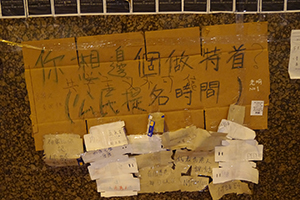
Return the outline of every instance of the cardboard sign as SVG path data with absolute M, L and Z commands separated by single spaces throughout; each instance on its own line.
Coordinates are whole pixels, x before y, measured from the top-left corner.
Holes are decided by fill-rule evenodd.
M 247 24 L 238 24 L 190 28 L 139 33 L 132 33 L 37 41 L 24 43 L 38 48 L 23 48 L 26 81 L 31 107 L 31 115 L 36 146 L 36 150 L 42 150 L 42 136 L 51 133 L 71 132 L 82 135 L 86 133 L 86 126 L 90 127 L 90 122 L 110 120 L 114 121 L 123 120 L 129 126 L 127 119 L 133 122 L 132 129 L 127 130 L 128 134 L 140 134 L 146 131 L 148 113 L 160 111 L 164 112 L 167 130 L 174 130 L 190 125 L 201 127 L 205 125 L 208 130 L 216 130 L 221 119 L 226 118 L 229 105 L 234 104 L 246 106 L 245 119 L 244 124 L 253 129 L 267 128 L 267 108 L 264 109 L 263 116 L 249 116 L 251 100 L 263 100 L 267 106 L 270 86 L 269 81 L 268 55 L 267 44 L 267 23 L 249 23 Z M 178 128 L 179 124 L 167 119 L 170 112 L 170 118 L 178 121 L 185 125 Z M 205 110 L 205 122 L 202 110 Z M 138 120 L 140 125 L 135 125 Z

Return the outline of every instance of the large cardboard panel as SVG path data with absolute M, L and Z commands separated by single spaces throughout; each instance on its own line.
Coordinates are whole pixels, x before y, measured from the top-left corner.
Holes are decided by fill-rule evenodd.
M 50 131 L 46 129 L 40 129 L 39 125 L 63 122 L 67 127 L 78 121 L 88 120 L 88 125 L 109 122 L 115 119 L 128 121 L 127 125 L 128 133 L 143 133 L 146 129 L 148 113 L 160 111 L 166 113 L 166 124 L 167 130 L 175 130 L 190 125 L 204 126 L 203 109 L 206 113 L 206 127 L 210 130 L 217 126 L 221 116 L 227 117 L 226 110 L 230 104 L 250 106 L 252 100 L 263 100 L 267 107 L 269 102 L 269 75 L 267 42 L 266 38 L 267 30 L 267 23 L 249 23 L 228 25 L 201 27 L 201 44 L 199 27 L 193 28 L 146 32 L 145 34 L 135 33 L 61 39 L 56 40 L 27 42 L 25 43 L 39 48 L 24 48 L 23 53 L 26 69 L 25 74 L 32 115 L 31 116 L 35 135 L 36 139 Z M 257 117 L 246 118 L 245 124 L 251 128 L 267 128 L 267 116 L 265 112 L 259 121 Z M 38 147 L 42 141 L 36 140 Z

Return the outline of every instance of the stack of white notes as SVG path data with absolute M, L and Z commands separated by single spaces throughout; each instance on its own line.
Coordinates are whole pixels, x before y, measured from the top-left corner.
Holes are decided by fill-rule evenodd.
M 219 126 L 218 132 L 228 133 L 227 138 L 228 136 L 229 140 L 222 140 L 222 146 L 215 146 L 215 162 L 219 162 L 219 168 L 213 168 L 213 184 L 222 183 L 234 180 L 243 180 L 252 182 L 257 184 L 259 175 L 257 169 L 255 169 L 256 163 L 251 161 L 262 160 L 263 156 L 263 145 L 259 145 L 255 139 L 255 132 L 252 130 L 237 123 L 226 120 L 222 120 Z

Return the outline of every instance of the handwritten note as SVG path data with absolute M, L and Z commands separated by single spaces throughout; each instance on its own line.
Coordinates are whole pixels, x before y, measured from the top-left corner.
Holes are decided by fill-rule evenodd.
M 180 163 L 187 165 L 192 166 L 191 174 L 192 176 L 203 175 L 208 176 L 212 176 L 212 169 L 219 166 L 219 164 L 215 161 L 215 157 L 213 152 L 207 153 L 209 152 L 195 152 L 191 151 L 177 150 L 174 157 L 175 164 L 177 165 Z
M 60 166 L 77 165 L 77 161 L 76 159 L 80 157 L 80 154 L 84 153 L 83 152 L 83 144 L 82 140 L 79 135 L 73 134 L 62 134 L 54 135 L 56 134 L 52 134 L 48 135 L 44 135 L 44 159 L 46 163 L 47 164 L 51 166 Z
M 245 113 L 245 108 L 246 110 L 245 106 L 243 106 L 231 104 L 229 107 L 229 109 L 227 119 L 228 120 L 235 122 L 239 124 L 243 124 L 244 123 Z
M 150 137 L 146 135 L 130 135 L 126 138 L 128 138 L 129 144 L 132 149 L 132 152 L 130 153 L 136 154 L 140 154 L 157 152 L 164 150 L 162 148 L 161 139 L 159 135 L 152 135 L 152 137 Z
M 222 119 L 221 123 L 220 123 L 218 128 L 218 132 L 227 133 L 228 133 L 227 137 L 229 138 L 236 139 L 247 140 L 251 140 L 255 138 L 256 136 L 256 132 L 249 128 L 229 120 Z
M 116 176 L 124 174 L 134 173 L 138 173 L 137 165 L 136 160 L 135 158 L 127 158 L 120 160 L 116 160 L 115 162 L 105 163 L 104 164 L 102 163 L 100 164 L 96 162 L 92 163 L 91 164 L 88 168 L 91 179 L 94 180 L 101 178 L 104 178 Z
M 138 167 L 140 169 L 146 167 L 156 166 L 157 165 L 164 166 L 169 164 L 172 163 L 173 160 L 171 159 L 172 153 L 171 151 L 159 151 L 161 152 L 157 152 L 146 154 L 144 154 L 136 156 L 135 157 L 137 161 Z
M 132 153 L 132 149 L 130 145 L 122 145 L 124 146 L 110 147 L 105 149 L 101 149 L 93 151 L 89 151 L 85 152 L 82 156 L 82 158 L 85 163 L 98 162 L 109 162 L 110 160 L 112 161 L 120 158 L 124 156 L 124 154 L 128 153 Z
M 97 186 L 97 190 L 98 192 L 117 191 L 139 191 L 140 189 L 140 183 L 139 178 L 134 178 L 132 174 L 122 174 L 122 175 L 110 177 L 108 178 L 101 178 L 96 180 Z
M 216 162 L 225 161 L 232 161 L 237 160 L 241 161 L 256 160 L 262 160 L 263 156 L 263 145 L 254 145 L 250 144 L 245 141 L 241 140 L 235 140 L 237 141 L 231 143 L 230 145 L 224 146 L 216 146 L 215 149 L 215 160 Z
M 174 149 L 187 148 L 193 150 L 194 150 L 201 144 L 210 136 L 209 132 L 203 129 L 197 128 L 195 126 L 191 126 L 186 128 L 171 132 L 167 132 L 163 133 L 162 138 L 162 143 L 164 148 L 170 149 Z
M 175 170 L 171 169 L 172 165 L 167 165 L 169 166 L 161 166 L 147 167 L 140 169 L 139 170 L 141 188 L 140 193 L 164 192 L 169 191 L 175 191 L 180 189 L 180 178 L 181 174 Z
M 291 33 L 291 40 L 290 45 L 291 43 L 290 54 L 289 67 L 288 71 L 291 79 L 300 79 L 300 62 L 299 64 L 300 58 L 300 30 L 292 30 Z
M 204 189 L 209 183 L 209 178 L 205 177 L 191 176 L 182 176 L 180 177 L 181 185 L 180 190 L 182 191 L 186 191 L 190 192 L 195 191 L 200 191 Z
M 84 135 L 85 146 L 86 146 L 87 151 L 91 151 L 99 149 L 107 148 L 111 147 L 120 146 L 128 144 L 124 128 L 125 124 L 123 121 L 118 121 L 120 122 L 116 122 L 95 126 L 91 127 L 89 131 L 90 133 L 86 135 Z
M 26 81 L 31 107 L 31 114 L 36 134 L 44 135 L 48 130 L 55 131 L 56 127 L 52 125 L 61 123 L 66 132 L 71 129 L 77 130 L 78 135 L 85 127 L 84 120 L 105 117 L 146 114 L 158 110 L 162 112 L 173 111 L 182 111 L 186 109 L 213 109 L 218 114 L 220 108 L 227 108 L 230 104 L 237 103 L 243 105 L 250 105 L 251 100 L 257 98 L 264 101 L 268 106 L 269 86 L 268 54 L 266 37 L 267 33 L 267 23 L 246 23 L 242 26 L 232 25 L 210 26 L 181 29 L 146 32 L 145 35 L 134 33 L 95 36 L 43 41 L 35 41 L 23 43 L 37 48 L 23 48 Z M 259 86 L 259 90 L 250 90 L 249 80 L 260 80 L 263 84 Z M 247 124 L 254 126 L 265 125 L 266 120 L 253 123 L 254 118 L 247 118 Z M 40 135 L 35 135 L 37 145 L 40 145 Z M 81 129 L 75 129 L 76 124 L 80 124 Z M 140 132 L 146 131 L 143 126 Z M 41 125 L 45 129 L 40 129 Z
M 209 191 L 211 195 L 213 200 L 217 200 L 221 198 L 222 196 L 226 194 L 233 193 L 241 194 L 243 193 L 248 194 L 252 194 L 251 190 L 249 188 L 247 183 L 242 182 L 238 180 L 234 180 L 236 181 L 230 181 L 225 183 L 217 184 L 213 184 L 213 182 L 212 182 L 208 185 Z

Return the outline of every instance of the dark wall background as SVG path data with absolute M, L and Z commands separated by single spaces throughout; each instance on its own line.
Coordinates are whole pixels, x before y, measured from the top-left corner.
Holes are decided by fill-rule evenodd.
M 288 74 L 288 67 L 290 47 L 290 34 L 292 29 L 300 29 L 300 14 L 296 13 L 281 14 L 239 15 L 230 14 L 188 15 L 184 14 L 170 15 L 124 16 L 98 16 L 43 18 L 13 19 L 0 19 L 0 39 L 16 42 L 83 36 L 167 29 L 246 22 L 269 21 L 269 53 L 271 88 L 269 112 L 269 129 L 257 131 L 257 141 L 264 145 L 264 160 L 256 163 L 260 174 L 259 184 L 248 184 L 254 195 L 239 195 L 231 194 L 227 195 L 222 199 L 254 199 L 265 200 L 281 199 L 285 200 L 300 199 L 300 159 L 299 155 L 300 129 L 300 80 L 290 80 Z M 35 150 L 31 127 L 29 103 L 24 76 L 24 67 L 21 47 L 11 46 L 0 42 L 0 162 L 0 199 L 72 199 L 76 200 L 85 199 L 99 199 L 100 195 L 96 190 L 96 181 L 91 181 L 86 167 L 76 167 L 54 168 L 45 165 L 42 159 L 42 152 L 36 152 Z M 171 192 L 163 194 L 144 194 L 133 197 L 123 197 L 128 199 L 212 199 L 207 189 L 203 192 Z

